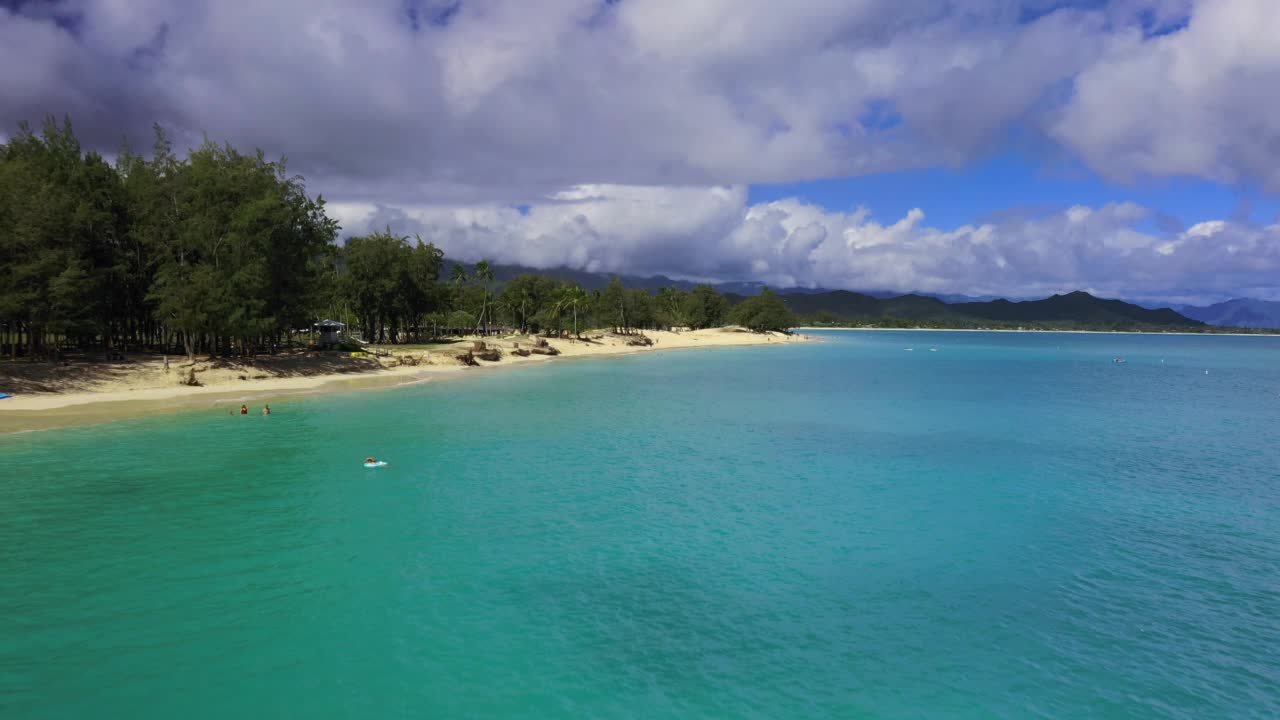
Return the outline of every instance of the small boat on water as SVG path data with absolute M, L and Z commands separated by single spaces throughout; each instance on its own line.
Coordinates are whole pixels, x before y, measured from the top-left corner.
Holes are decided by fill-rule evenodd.
M 1113 359 L 1113 363 L 1120 364 L 1126 363 L 1128 361 L 1124 358 L 1120 357 L 1117 357 Z

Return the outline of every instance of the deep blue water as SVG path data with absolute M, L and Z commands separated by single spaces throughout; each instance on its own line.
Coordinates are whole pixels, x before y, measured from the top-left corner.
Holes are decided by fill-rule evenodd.
M 1280 338 L 964 333 L 845 332 L 811 345 L 679 352 L 599 361 L 573 361 L 390 390 L 273 402 L 274 416 L 229 417 L 217 410 L 0 439 L 0 718 L 556 717 L 717 718 L 1280 718 Z M 392 463 L 375 472 L 359 465 L 371 453 Z

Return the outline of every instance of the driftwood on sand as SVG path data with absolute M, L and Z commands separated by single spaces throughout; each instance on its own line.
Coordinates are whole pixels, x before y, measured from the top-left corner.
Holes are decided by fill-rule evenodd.
M 550 345 L 548 341 L 544 338 L 538 338 L 535 343 L 534 347 L 531 349 L 531 353 L 535 354 L 551 356 L 559 355 L 560 351 Z

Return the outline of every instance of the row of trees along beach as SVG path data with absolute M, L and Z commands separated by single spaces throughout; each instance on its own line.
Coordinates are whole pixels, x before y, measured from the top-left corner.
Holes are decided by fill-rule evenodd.
M 289 172 L 285 161 L 207 141 L 181 156 L 158 125 L 149 158 L 124 145 L 112 161 L 80 145 L 70 122 L 49 118 L 38 133 L 25 124 L 0 150 L 0 337 L 0 350 L 11 359 L 51 359 L 66 351 L 151 351 L 243 357 L 305 344 L 310 327 L 322 317 L 342 321 L 368 342 L 419 342 L 435 337 L 513 330 L 529 333 L 579 333 L 585 328 L 608 328 L 624 333 L 671 327 L 707 328 L 734 322 L 755 330 L 785 330 L 796 323 L 779 296 L 769 292 L 734 305 L 711 286 L 653 291 L 624 287 L 620 280 L 594 292 L 544 275 L 527 274 L 496 284 L 491 264 L 450 265 L 429 238 L 400 236 L 389 230 L 342 240 L 338 223 L 326 214 L 324 198 L 308 196 L 303 177 Z

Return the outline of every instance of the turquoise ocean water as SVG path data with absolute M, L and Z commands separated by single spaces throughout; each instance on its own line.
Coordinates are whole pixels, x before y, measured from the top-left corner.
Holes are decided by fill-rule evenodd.
M 0 718 L 1280 718 L 1280 338 L 861 332 L 825 334 L 819 345 L 686 352 L 550 365 L 401 388 L 279 402 L 270 418 L 198 412 L 0 439 Z M 370 453 L 392 464 L 375 472 L 359 464 Z

